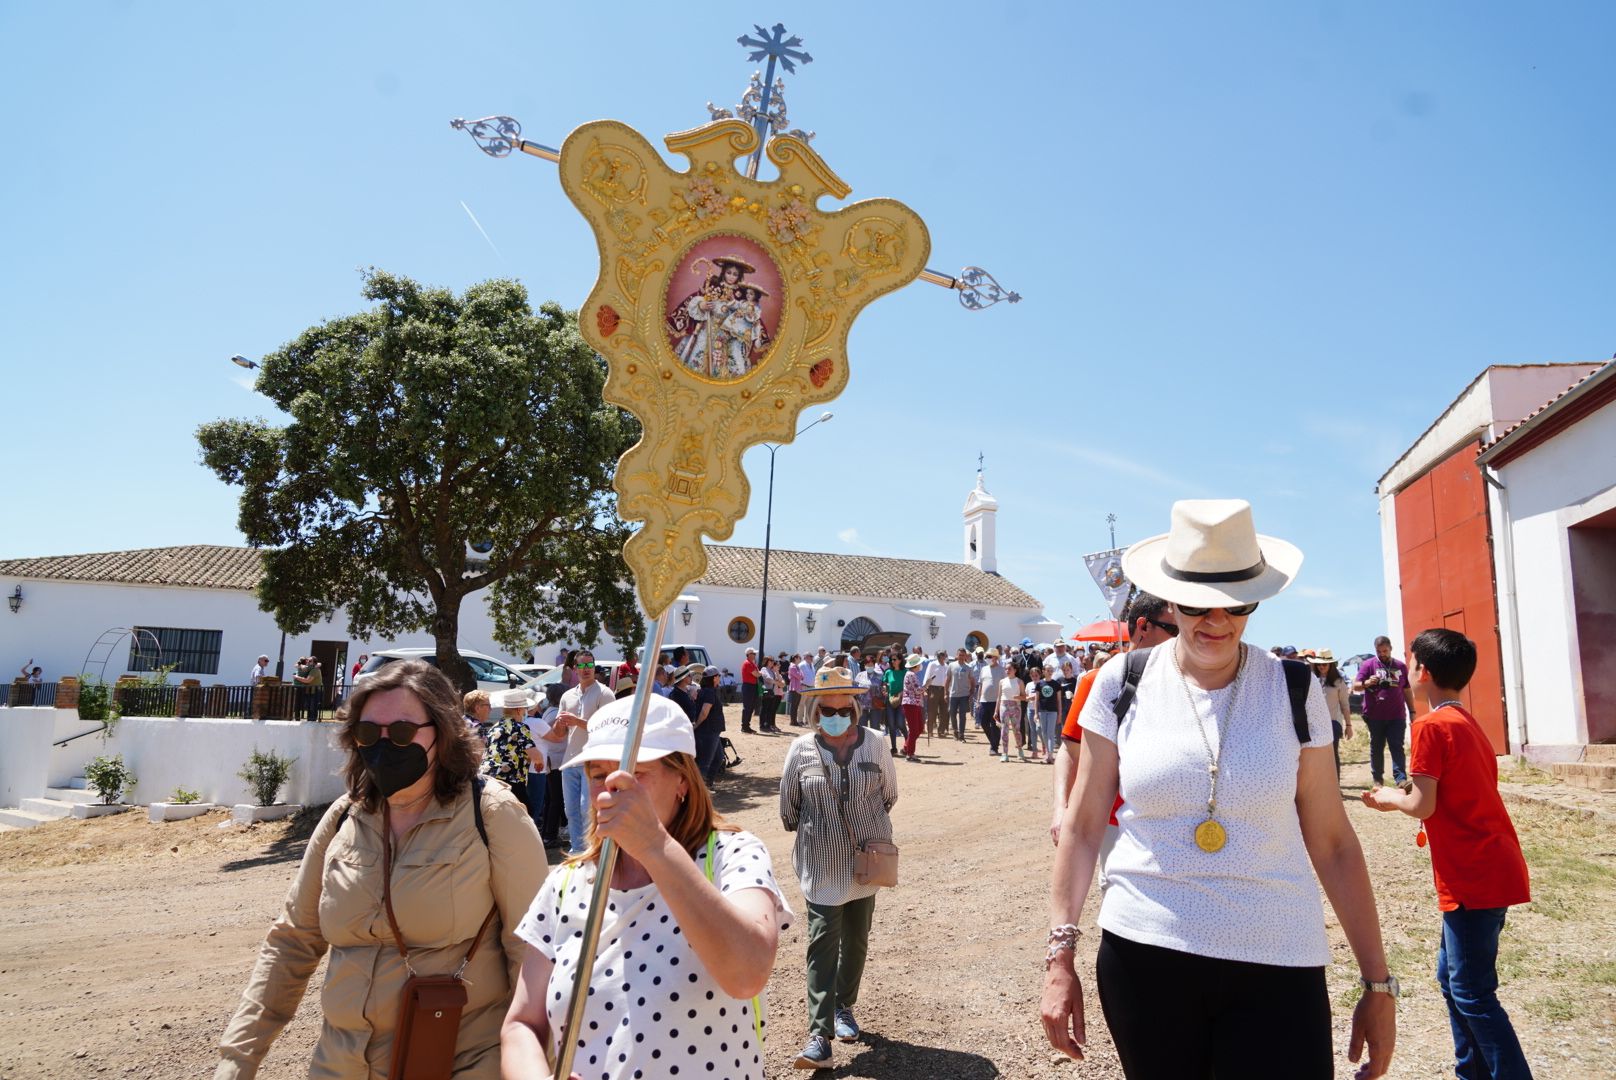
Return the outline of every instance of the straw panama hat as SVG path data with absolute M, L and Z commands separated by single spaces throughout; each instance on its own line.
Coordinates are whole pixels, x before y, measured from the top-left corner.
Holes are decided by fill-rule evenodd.
M 636 760 L 640 762 L 656 760 L 676 752 L 694 756 L 695 746 L 693 727 L 685 711 L 672 701 L 660 695 L 651 695 L 647 704 L 639 752 Z M 562 768 L 570 768 L 592 761 L 620 762 L 628 738 L 634 703 L 632 697 L 615 700 L 600 707 L 589 719 L 587 741 L 580 752 L 562 763 Z
M 816 672 L 813 685 L 801 688 L 800 696 L 805 697 L 825 695 L 851 695 L 859 693 L 862 688 L 855 685 L 851 674 L 847 668 L 827 666 Z
M 1331 664 L 1337 662 L 1331 649 L 1316 650 L 1309 659 L 1312 664 L 1323 665 Z
M 1237 499 L 1179 500 L 1172 505 L 1170 532 L 1134 543 L 1122 556 L 1123 573 L 1140 589 L 1176 604 L 1194 607 L 1227 607 L 1253 603 L 1272 598 L 1291 584 L 1304 558 L 1300 550 L 1286 541 L 1256 533 L 1249 502 Z
M 911 670 L 919 668 L 925 661 L 924 656 L 917 654 L 911 654 L 905 661 L 905 668 Z

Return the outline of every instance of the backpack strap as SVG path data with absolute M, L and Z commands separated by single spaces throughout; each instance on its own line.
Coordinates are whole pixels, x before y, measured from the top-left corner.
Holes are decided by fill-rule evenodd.
M 1119 725 L 1131 706 L 1153 647 L 1145 647 L 1132 650 L 1126 654 L 1124 681 L 1114 706 L 1114 715 Z
M 1313 677 L 1308 665 L 1300 661 L 1290 660 L 1282 661 L 1289 696 L 1294 729 L 1299 742 L 1304 745 L 1311 739 L 1306 707 L 1307 697 Z

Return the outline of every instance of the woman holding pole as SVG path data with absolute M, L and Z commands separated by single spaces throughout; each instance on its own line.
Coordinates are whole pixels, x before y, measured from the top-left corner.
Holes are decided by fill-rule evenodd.
M 793 916 L 774 879 L 768 853 L 761 841 L 718 818 L 695 762 L 695 738 L 689 719 L 676 703 L 653 695 L 647 703 L 638 758 L 632 775 L 618 769 L 631 728 L 633 698 L 603 706 L 589 721 L 587 744 L 565 765 L 586 767 L 594 819 L 587 849 L 550 873 L 516 932 L 529 945 L 501 1036 L 505 1078 L 547 1078 L 576 978 L 586 914 L 604 839 L 619 849 L 589 980 L 590 990 L 576 1037 L 575 1075 L 616 1079 L 684 1075 L 763 1080 L 763 995 L 781 933 Z

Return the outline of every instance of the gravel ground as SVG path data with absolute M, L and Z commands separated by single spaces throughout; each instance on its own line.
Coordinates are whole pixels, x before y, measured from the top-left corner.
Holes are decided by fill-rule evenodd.
M 263 931 L 281 904 L 312 820 L 220 829 L 220 814 L 161 826 L 129 814 L 0 834 L 0 1079 L 83 1076 L 162 1078 L 207 1076 L 214 1044 L 237 1000 Z M 894 812 L 903 858 L 903 885 L 880 896 L 859 1017 L 867 1032 L 862 1044 L 836 1047 L 839 1076 L 913 1080 L 1121 1076 L 1090 988 L 1090 1060 L 1080 1065 L 1051 1055 L 1037 1020 L 1051 850 L 1046 831 L 1051 767 L 989 759 L 979 735 L 966 743 L 922 744 L 922 763 L 899 762 L 900 800 Z M 1502 994 L 1540 1079 L 1616 1076 L 1616 841 L 1604 821 L 1543 806 L 1511 806 L 1532 866 L 1537 903 L 1511 914 L 1501 958 Z M 1443 1005 L 1430 974 L 1439 924 L 1426 855 L 1413 845 L 1413 821 L 1348 805 L 1368 855 L 1392 962 L 1406 986 L 1393 1077 L 1451 1077 L 1451 1049 Z M 745 763 L 720 785 L 719 808 L 769 843 L 778 873 L 799 915 L 803 906 L 790 871 L 790 839 L 775 814 L 778 769 L 789 737 L 734 734 Z M 783 938 L 769 992 L 769 1075 L 798 1075 L 789 1064 L 805 1033 L 803 964 L 805 919 Z M 262 1077 L 302 1076 L 318 1022 L 312 993 L 268 1057 Z M 1347 1077 L 1345 1024 L 1357 979 L 1334 918 L 1330 918 L 1339 1074 Z M 1361 739 L 1347 747 L 1347 797 L 1368 782 Z M 1085 938 L 1079 972 L 1092 972 L 1092 938 Z

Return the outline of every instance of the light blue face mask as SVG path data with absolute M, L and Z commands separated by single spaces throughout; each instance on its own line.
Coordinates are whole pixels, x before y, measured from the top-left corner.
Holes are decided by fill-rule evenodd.
M 819 721 L 820 728 L 826 735 L 837 737 L 846 733 L 849 729 L 852 722 L 851 718 L 838 715 L 820 716 Z

